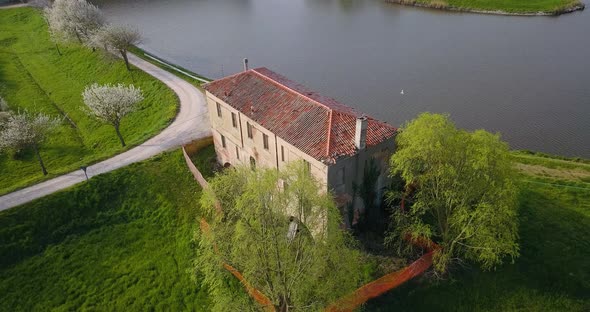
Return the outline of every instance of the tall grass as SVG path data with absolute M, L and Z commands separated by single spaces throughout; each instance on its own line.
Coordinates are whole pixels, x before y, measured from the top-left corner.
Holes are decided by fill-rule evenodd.
M 590 234 L 590 186 L 584 182 L 539 177 L 521 174 L 521 192 L 519 202 L 520 226 L 519 230 L 521 254 L 514 264 L 507 263 L 490 272 L 483 272 L 470 265 L 456 268 L 451 279 L 435 282 L 425 278 L 414 281 L 368 304 L 366 311 L 474 311 L 590 311 Z M 534 165 L 553 164 L 554 160 L 544 157 L 527 156 L 525 162 Z M 588 165 L 572 162 L 562 165 L 563 160 L 557 160 L 555 168 L 580 169 Z
M 177 151 L 92 178 L 89 182 L 0 213 L 0 311 L 67 310 L 124 311 L 206 311 L 208 306 L 206 292 L 191 277 L 192 262 L 197 248 L 192 240 L 199 209 L 198 201 L 201 191 L 186 168 L 182 154 Z M 208 148 L 195 157 L 201 168 L 206 168 L 214 154 L 213 149 Z

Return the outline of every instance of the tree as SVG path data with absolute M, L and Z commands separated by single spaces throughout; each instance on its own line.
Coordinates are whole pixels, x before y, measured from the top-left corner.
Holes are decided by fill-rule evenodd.
M 124 59 L 127 69 L 130 70 L 130 67 L 127 54 L 128 51 L 131 47 L 140 43 L 142 39 L 139 31 L 125 26 L 115 25 L 107 25 L 98 31 L 93 38 L 94 46 L 102 46 L 106 48 L 111 48 L 117 51 Z
M 247 282 L 267 296 L 278 311 L 301 310 L 317 311 L 341 296 L 353 290 L 360 283 L 359 253 L 351 248 L 352 238 L 340 228 L 341 217 L 330 195 L 325 193 L 319 193 L 319 184 L 311 178 L 303 164 L 297 162 L 281 173 L 273 169 L 258 169 L 252 170 L 248 167 L 230 168 L 210 181 L 210 187 L 201 198 L 202 207 L 208 208 L 209 217 L 212 221 L 209 234 L 201 236 L 199 242 L 201 249 L 195 266 L 203 275 L 203 281 L 208 286 L 216 311 L 243 311 L 257 308 L 244 294 L 240 295 L 225 278 L 232 276 L 221 267 L 223 263 L 231 265 L 243 274 Z M 221 203 L 223 213 L 217 213 L 213 207 L 216 199 Z
M 54 40 L 64 42 L 72 41 L 76 39 L 80 43 L 87 42 L 97 30 L 104 25 L 105 19 L 102 13 L 98 7 L 84 0 L 55 0 L 52 6 L 44 9 L 45 16 L 49 26 L 50 35 Z
M 517 192 L 513 180 L 513 170 L 507 144 L 501 141 L 499 135 L 480 130 L 469 132 L 457 129 L 447 116 L 443 115 L 424 113 L 406 125 L 396 138 L 397 150 L 390 162 L 392 174 L 401 176 L 405 182 L 408 207 L 394 211 L 387 242 L 398 247 L 400 251 L 408 250 L 412 244 L 405 240 L 429 239 L 440 245 L 441 249 L 435 253 L 433 261 L 436 272 L 445 273 L 451 260 L 469 260 L 479 263 L 483 269 L 491 269 L 502 262 L 507 255 L 513 259 L 519 255 L 517 227 L 518 229 L 516 198 Z
M 13 149 L 20 150 L 26 148 L 31 148 L 33 149 L 41 167 L 43 174 L 47 176 L 47 172 L 39 151 L 40 146 L 47 136 L 59 123 L 59 119 L 52 118 L 47 115 L 40 113 L 36 115 L 32 115 L 26 112 L 18 113 L 9 115 L 8 119 L 4 124 L 0 132 L 0 150 L 7 149 Z
M 143 100 L 142 90 L 132 85 L 126 86 L 119 84 L 115 86 L 110 84 L 101 85 L 95 84 L 86 87 L 82 95 L 84 102 L 88 108 L 87 113 L 94 116 L 100 120 L 109 123 L 114 126 L 117 135 L 123 147 L 127 146 L 121 134 L 120 129 L 121 120 L 127 115 L 135 110 L 138 103 Z

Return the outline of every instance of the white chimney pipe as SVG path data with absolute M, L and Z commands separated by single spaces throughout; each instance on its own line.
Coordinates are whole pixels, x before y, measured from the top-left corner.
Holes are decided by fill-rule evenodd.
M 364 116 L 360 116 L 362 117 L 357 117 L 356 122 L 355 141 L 355 145 L 357 149 L 361 150 L 366 148 L 366 141 L 368 122 L 367 118 Z
M 245 57 L 243 61 L 244 71 L 248 71 L 248 59 L 246 58 Z

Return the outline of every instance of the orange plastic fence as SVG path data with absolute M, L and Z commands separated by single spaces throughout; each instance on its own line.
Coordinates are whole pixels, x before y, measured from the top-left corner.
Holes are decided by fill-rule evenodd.
M 351 294 L 342 298 L 331 305 L 325 310 L 329 312 L 339 312 L 352 311 L 357 307 L 371 299 L 379 296 L 388 291 L 421 274 L 427 270 L 432 264 L 432 259 L 434 251 L 430 251 L 408 266 L 398 271 L 386 275 L 361 287 Z
M 359 306 L 371 299 L 379 296 L 386 292 L 399 286 L 409 280 L 423 273 L 432 265 L 433 255 L 440 247 L 432 241 L 423 238 L 413 239 L 408 235 L 405 239 L 410 241 L 415 245 L 427 249 L 428 252 L 408 266 L 398 271 L 386 275 L 361 287 L 352 293 L 338 300 L 325 309 L 328 312 L 345 312 L 352 311 Z M 276 311 L 270 299 L 248 283 L 241 273 L 229 264 L 223 264 L 225 269 L 227 270 L 239 280 L 246 289 L 249 295 L 262 306 L 265 311 L 272 312 Z M 208 183 L 203 177 L 191 160 L 183 146 L 183 152 L 187 165 L 194 176 L 196 181 L 204 188 L 208 188 Z M 210 233 L 210 226 L 204 218 L 200 219 L 201 231 L 204 233 Z M 221 214 L 222 208 L 219 202 L 215 203 L 216 210 Z M 402 209 L 405 209 L 405 198 L 402 198 Z
M 265 311 L 275 312 L 275 308 L 270 299 L 263 294 L 258 290 L 252 286 L 248 282 L 238 270 L 228 264 L 224 263 L 223 266 L 227 270 L 238 279 L 245 288 L 249 295 L 257 302 L 262 306 Z M 201 231 L 205 234 L 210 233 L 210 226 L 207 221 L 203 218 L 201 218 L 200 223 L 201 227 Z M 216 247 L 213 248 L 217 251 Z

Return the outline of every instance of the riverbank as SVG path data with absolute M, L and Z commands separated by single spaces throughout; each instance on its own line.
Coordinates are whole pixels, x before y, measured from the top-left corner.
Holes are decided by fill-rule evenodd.
M 501 1 L 487 0 L 385 0 L 390 3 L 443 10 L 461 12 L 465 12 L 481 14 L 510 15 L 508 16 L 555 16 L 585 9 L 585 4 L 577 0 L 539 0 L 534 2 L 522 0 L 505 0 Z

